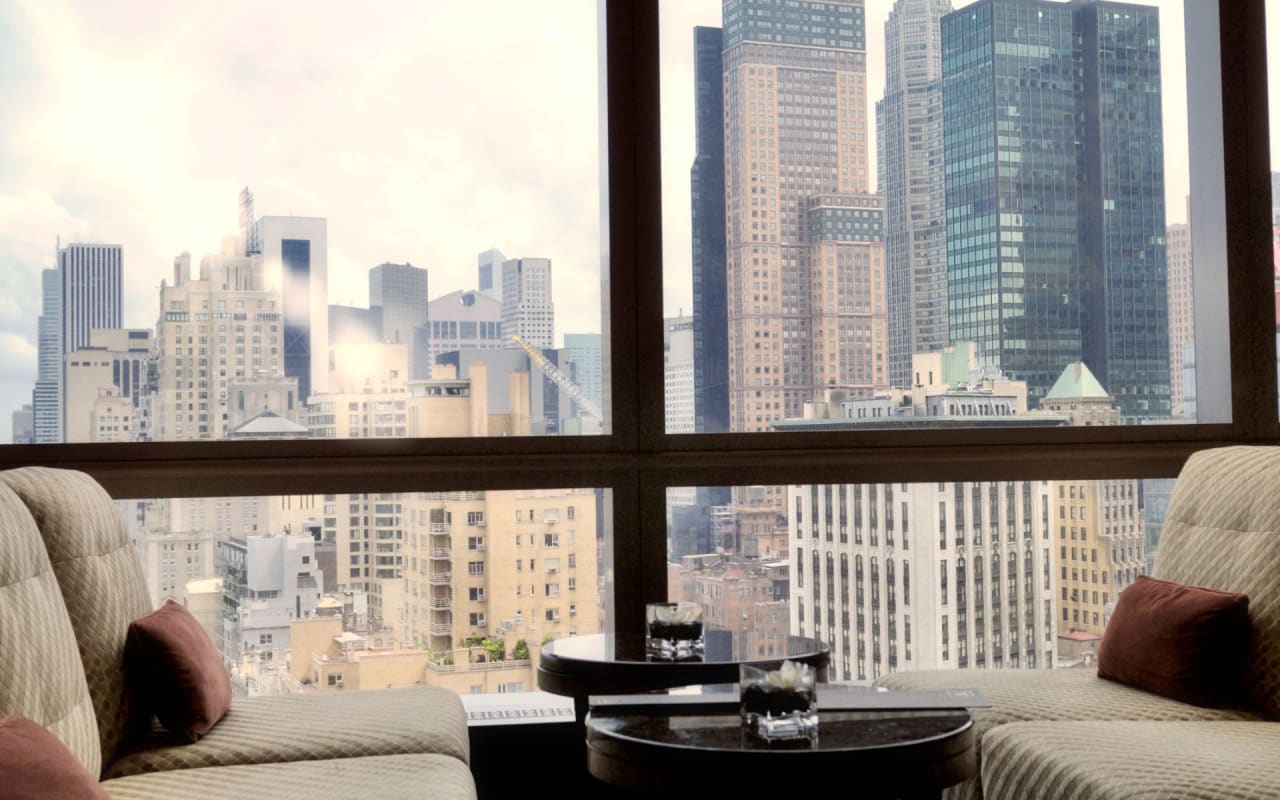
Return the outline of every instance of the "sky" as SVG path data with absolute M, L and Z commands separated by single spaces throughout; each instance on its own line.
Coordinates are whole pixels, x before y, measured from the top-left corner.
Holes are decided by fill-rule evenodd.
M 0 441 L 9 441 L 10 412 L 29 402 L 36 371 L 36 323 L 40 310 L 40 270 L 53 264 L 56 240 L 119 243 L 125 248 L 125 326 L 154 327 L 161 279 L 171 279 L 173 256 L 188 250 L 197 261 L 237 229 L 237 194 L 246 185 L 255 193 L 257 214 L 327 217 L 330 303 L 367 305 L 367 269 L 389 260 L 428 268 L 431 296 L 476 287 L 476 254 L 493 246 L 508 255 L 552 258 L 557 335 L 599 331 L 599 120 L 596 1 L 592 0 L 479 0 L 472 2 L 166 2 L 162 0 L 11 0 L 0 5 L 0 321 Z M 692 28 L 720 23 L 720 0 L 661 0 L 664 251 L 664 314 L 690 313 L 689 169 L 693 158 Z M 1168 221 L 1182 221 L 1187 190 L 1181 1 L 1159 0 L 1162 13 Z M 872 104 L 883 92 L 883 27 L 891 0 L 867 0 L 868 94 Z M 874 161 L 874 106 L 868 108 L 870 155 Z M 1280 15 L 1274 15 L 1268 38 L 1280 42 Z M 1271 84 L 1280 87 L 1280 71 L 1272 59 Z

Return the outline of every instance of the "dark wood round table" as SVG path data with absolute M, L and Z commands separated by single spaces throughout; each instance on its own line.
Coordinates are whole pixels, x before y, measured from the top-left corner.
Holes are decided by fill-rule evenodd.
M 818 682 L 826 682 L 830 652 L 827 644 L 812 638 L 788 637 L 779 655 L 745 659 L 734 657 L 731 637 L 726 631 L 707 631 L 705 638 L 705 652 L 700 660 L 674 661 L 650 660 L 645 654 L 645 635 L 603 633 L 555 639 L 543 646 L 537 672 L 538 688 L 551 693 L 574 698 L 576 717 L 580 722 L 585 718 L 588 696 L 650 692 L 690 685 L 736 683 L 739 679 L 739 665 L 745 664 L 776 670 L 783 660 L 799 661 L 815 667 Z
M 714 712 L 668 706 L 593 707 L 585 721 L 589 772 L 608 785 L 637 793 L 692 797 L 687 792 L 714 792 L 723 797 L 742 791 L 748 796 L 806 796 L 834 782 L 843 798 L 938 798 L 942 789 L 976 775 L 977 763 L 972 717 L 964 710 L 820 711 L 817 739 L 766 743 L 744 732 L 736 708 Z

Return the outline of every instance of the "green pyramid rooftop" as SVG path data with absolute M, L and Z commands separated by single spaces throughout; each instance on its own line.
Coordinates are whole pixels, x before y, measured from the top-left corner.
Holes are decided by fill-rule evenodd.
M 1050 400 L 1065 399 L 1110 399 L 1110 395 L 1082 361 L 1077 361 L 1068 365 L 1044 399 Z

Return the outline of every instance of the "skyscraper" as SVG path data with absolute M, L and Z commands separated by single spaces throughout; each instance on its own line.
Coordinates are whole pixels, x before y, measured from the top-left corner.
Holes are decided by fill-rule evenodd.
M 530 346 L 539 349 L 553 348 L 554 330 L 554 307 L 552 299 L 551 259 L 541 258 L 515 258 L 502 263 L 502 335 L 505 343 L 514 346 L 510 341 L 512 336 L 518 336 Z
M 33 408 L 34 442 L 39 443 L 54 443 L 62 441 L 60 390 L 62 363 L 61 332 L 61 282 L 59 269 L 43 269 L 41 276 L 42 300 L 42 312 L 38 319 L 38 372 L 33 394 Z
M 486 295 L 500 301 L 502 297 L 502 279 L 501 274 L 502 264 L 507 260 L 505 255 L 495 248 L 491 248 L 477 255 L 477 267 L 478 289 Z
M 152 436 L 157 440 L 214 440 L 227 438 L 231 382 L 257 378 L 285 378 L 284 342 L 288 339 L 280 308 L 286 303 L 278 290 L 267 288 L 260 256 L 210 254 L 201 260 L 198 278 L 191 275 L 191 255 L 184 253 L 175 258 L 173 283 L 161 282 L 160 311 L 155 334 L 158 384 L 152 406 Z M 293 416 L 300 399 L 300 389 L 295 385 L 281 408 L 273 409 L 283 416 Z
M 1028 385 L 1030 403 L 1044 396 L 1067 363 L 1082 359 L 1113 394 L 1125 420 L 1168 418 L 1170 412 L 1165 247 L 1164 179 L 1158 10 L 1153 7 L 1107 2 L 1027 0 L 981 0 L 942 19 L 949 324 L 952 340 L 975 340 L 985 358 Z
M 573 367 L 572 377 L 586 397 L 598 407 L 602 407 L 603 397 L 603 385 L 601 343 L 601 333 L 566 333 L 563 338 L 565 348 L 568 352 L 570 363 Z
M 897 387 L 910 386 L 912 354 L 939 350 L 950 344 L 947 317 L 945 187 L 943 171 L 941 17 L 952 10 L 950 0 L 896 0 L 885 27 L 886 96 L 876 104 L 878 187 L 885 200 L 885 251 L 888 304 L 888 359 L 890 384 Z
M 89 344 L 90 333 L 93 329 L 122 327 L 122 246 L 108 244 L 71 244 L 59 250 L 58 261 L 62 287 L 61 344 L 63 354 L 70 353 Z
M 427 332 L 429 295 L 428 288 L 428 270 L 408 264 L 383 263 L 369 271 L 369 300 L 371 309 L 380 309 L 381 323 L 381 340 L 385 342 L 404 343 L 408 348 L 410 378 L 416 380 L 430 379 L 430 363 L 427 351 Z
M 765 0 L 726 0 L 723 7 L 726 249 L 730 415 L 732 431 L 764 431 L 771 420 L 800 416 L 805 402 L 830 385 L 865 395 L 887 387 L 884 345 L 883 270 L 880 199 L 866 195 L 868 183 L 864 9 L 862 0 L 779 4 Z
M 38 323 L 38 373 L 33 399 L 36 442 L 59 442 L 64 440 L 66 399 L 63 356 L 88 345 L 93 329 L 120 328 L 122 315 L 122 246 L 109 244 L 73 244 L 63 247 L 59 244 L 57 251 L 57 268 L 44 270 L 42 276 L 42 313 Z
M 1166 242 L 1171 415 L 1175 418 L 1195 422 L 1194 417 L 1187 417 L 1184 405 L 1184 350 L 1189 346 L 1194 347 L 1195 332 L 1194 307 L 1194 294 L 1191 225 L 1189 221 L 1185 223 L 1172 223 L 1167 226 Z M 1189 220 L 1190 203 L 1188 198 L 1188 216 Z
M 695 131 L 696 153 L 691 172 L 693 343 L 695 432 L 724 432 L 729 431 L 727 309 L 725 247 L 725 172 L 724 149 L 723 41 L 721 28 L 695 27 L 694 32 L 695 61 Z
M 265 216 L 255 222 L 252 240 L 260 250 L 265 266 L 267 285 L 281 291 L 283 306 L 283 357 L 284 375 L 298 378 L 300 400 L 304 403 L 311 394 L 322 392 L 326 389 L 328 368 L 327 223 L 324 218 Z

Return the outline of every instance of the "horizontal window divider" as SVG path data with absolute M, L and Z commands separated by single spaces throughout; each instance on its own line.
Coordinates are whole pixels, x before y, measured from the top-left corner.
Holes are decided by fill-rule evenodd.
M 519 466 L 489 457 L 452 456 L 383 458 L 357 457 L 295 460 L 233 459 L 218 461 L 149 460 L 145 462 L 118 461 L 66 466 L 82 469 L 97 479 L 114 498 L 263 496 L 398 492 L 495 491 L 531 489 L 611 488 L 633 476 L 637 468 L 632 458 L 612 456 L 582 459 L 576 464 L 565 464 L 562 456 L 529 456 L 521 458 Z
M 331 447 L 323 456 L 286 454 L 270 457 L 245 451 L 208 458 L 183 457 L 193 448 L 168 448 L 164 456 L 72 459 L 31 459 L 2 466 L 39 465 L 81 469 L 96 477 L 115 497 L 177 497 L 484 490 L 590 487 L 632 487 L 639 478 L 650 486 L 723 485 L 780 485 L 793 483 L 902 482 L 1084 478 L 1147 478 L 1176 476 L 1186 458 L 1197 450 L 1233 444 L 1276 444 L 1275 440 L 1189 439 L 1182 441 L 1060 441 L 1053 444 L 977 441 L 919 443 L 915 446 L 851 446 L 814 448 L 704 449 L 688 451 L 592 452 L 561 447 L 555 451 L 512 454 L 478 453 L 407 453 L 369 454 L 364 448 Z
M 291 459 L 361 457 L 441 457 L 459 455 L 523 456 L 529 454 L 629 452 L 632 448 L 622 437 L 606 436 L 524 436 L 514 437 L 313 439 L 285 441 L 252 440 L 168 441 L 100 444 L 85 443 L 10 445 L 0 448 L 0 469 L 35 464 L 50 466 L 128 461 L 218 461 L 251 458 Z
M 1234 444 L 1276 444 L 1270 441 L 1250 442 L 1211 440 L 1205 441 L 1136 443 L 1067 443 L 1051 445 L 973 445 L 837 449 L 667 453 L 652 467 L 669 486 L 781 485 L 785 484 L 880 483 L 1176 477 L 1186 459 L 1197 450 Z

